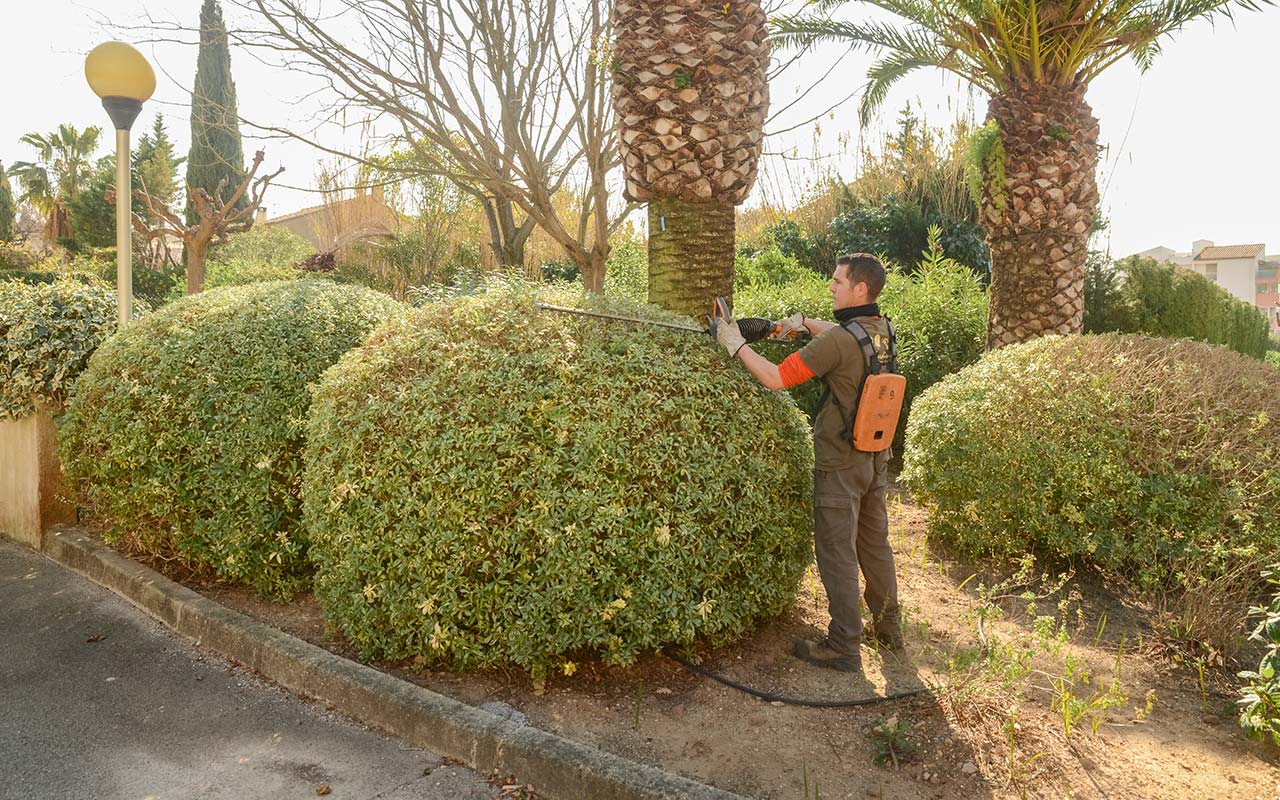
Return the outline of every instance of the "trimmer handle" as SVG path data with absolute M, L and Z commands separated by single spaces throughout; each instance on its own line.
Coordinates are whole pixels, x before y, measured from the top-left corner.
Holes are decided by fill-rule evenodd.
M 799 331 L 791 331 L 785 336 L 781 336 L 781 326 L 768 319 L 762 318 L 742 318 L 737 320 L 738 327 L 746 343 L 750 344 L 765 340 L 770 340 L 782 342 L 793 341 L 799 336 Z M 724 297 L 715 297 L 712 303 L 712 313 L 708 318 L 710 335 L 715 339 L 718 325 L 734 320 Z

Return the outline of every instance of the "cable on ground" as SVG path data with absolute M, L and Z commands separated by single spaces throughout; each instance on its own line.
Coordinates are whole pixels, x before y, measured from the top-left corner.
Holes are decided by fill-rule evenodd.
M 745 685 L 688 660 L 670 651 L 664 651 L 664 655 L 696 673 L 728 686 L 769 702 L 779 702 L 790 705 L 823 708 L 834 708 L 864 706 L 899 700 L 929 693 L 930 689 L 925 687 L 897 692 L 886 695 L 844 700 L 818 700 L 793 698 L 767 692 Z

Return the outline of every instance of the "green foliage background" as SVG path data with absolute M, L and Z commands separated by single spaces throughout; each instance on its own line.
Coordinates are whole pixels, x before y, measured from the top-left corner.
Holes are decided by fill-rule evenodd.
M 1096 257 L 1087 263 L 1085 333 L 1122 332 L 1172 338 L 1186 338 L 1224 346 L 1261 360 L 1268 347 L 1270 332 L 1264 316 L 1255 306 L 1240 300 L 1205 276 L 1145 257 L 1133 256 L 1117 261 L 1113 267 Z
M 428 306 L 386 325 L 324 375 L 313 402 L 307 437 L 304 514 L 317 567 L 316 591 L 327 615 L 367 657 L 398 659 L 419 655 L 464 669 L 511 662 L 540 676 L 557 667 L 571 673 L 574 658 L 598 656 L 619 665 L 664 645 L 727 641 L 789 605 L 810 556 L 810 443 L 804 418 L 786 396 L 765 391 L 707 338 L 532 311 L 532 291 L 512 288 Z M 672 320 L 669 314 L 631 302 L 594 300 L 593 308 Z M 569 290 L 543 295 L 552 302 L 573 304 L 580 296 Z
M 278 226 L 255 226 L 249 230 L 229 235 L 227 243 L 211 250 L 208 257 L 205 287 L 211 288 L 269 281 L 295 279 L 306 275 L 292 265 L 314 254 L 315 250 L 306 240 L 286 228 Z
M 401 305 L 379 293 L 318 280 L 258 284 L 210 290 L 169 304 L 111 338 L 91 359 L 61 425 L 61 455 L 69 483 L 99 519 L 114 526 L 110 536 L 153 556 L 179 556 L 192 566 L 209 569 L 224 578 L 251 583 L 263 596 L 288 597 L 309 581 L 306 534 L 299 523 L 302 443 L 311 382 Z

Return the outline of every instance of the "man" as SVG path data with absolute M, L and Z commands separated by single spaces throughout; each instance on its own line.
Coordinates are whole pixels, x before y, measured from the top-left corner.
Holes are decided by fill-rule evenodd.
M 735 321 L 717 326 L 717 340 L 767 388 L 781 391 L 818 376 L 827 384 L 813 427 L 815 456 L 814 489 L 815 550 L 819 571 L 829 599 L 830 626 L 825 640 L 796 640 L 793 651 L 798 658 L 825 667 L 848 672 L 861 672 L 860 642 L 865 636 L 896 651 L 902 648 L 894 559 L 889 541 L 885 498 L 887 450 L 877 453 L 856 451 L 846 436 L 846 420 L 852 421 L 865 368 L 865 355 L 854 335 L 839 324 L 809 319 L 798 313 L 779 322 L 783 333 L 803 330 L 814 336 L 811 342 L 777 366 L 747 347 Z M 875 302 L 887 281 L 885 268 L 877 258 L 864 253 L 838 258 L 830 286 L 837 323 L 854 319 L 868 332 L 883 363 L 889 361 L 889 327 Z M 865 599 L 874 619 L 871 629 L 863 630 L 858 589 L 859 565 L 866 584 Z

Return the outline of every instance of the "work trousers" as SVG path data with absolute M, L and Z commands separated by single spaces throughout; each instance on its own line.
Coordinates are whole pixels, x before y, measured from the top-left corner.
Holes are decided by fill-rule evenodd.
M 888 540 L 888 523 L 885 496 L 888 453 L 868 454 L 852 467 L 836 471 L 814 470 L 814 514 L 816 559 L 820 575 L 828 596 L 830 620 L 828 638 L 833 650 L 847 654 L 858 653 L 862 632 L 858 571 L 860 567 L 865 584 L 865 600 L 876 622 L 887 626 L 899 624 L 899 611 L 893 551 Z

